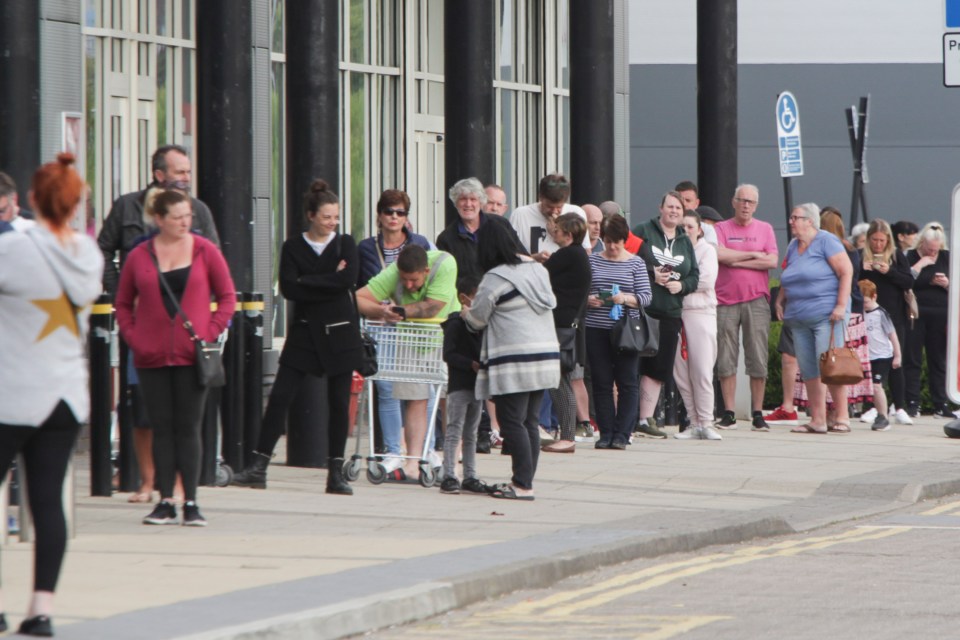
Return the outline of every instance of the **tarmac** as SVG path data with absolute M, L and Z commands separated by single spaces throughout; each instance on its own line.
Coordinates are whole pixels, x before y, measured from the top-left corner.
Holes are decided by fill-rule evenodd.
M 76 525 L 57 590 L 54 620 L 57 637 L 64 639 L 180 640 L 329 639 L 365 634 L 375 637 L 377 629 L 419 620 L 520 589 L 545 587 L 574 574 L 635 559 L 798 532 L 886 512 L 960 492 L 960 442 L 943 436 L 944 421 L 922 416 L 914 426 L 895 425 L 889 432 L 875 432 L 855 419 L 850 435 L 789 434 L 790 426 L 774 426 L 769 433 L 752 432 L 744 420 L 720 442 L 638 439 L 625 451 L 593 449 L 591 443 L 578 443 L 575 455 L 541 454 L 533 503 L 470 495 L 445 495 L 417 484 L 370 484 L 362 472 L 352 497 L 323 494 L 325 470 L 286 467 L 282 449 L 269 468 L 267 490 L 202 487 L 197 500 L 210 525 L 205 528 L 142 525 L 150 505 L 127 504 L 128 493 L 92 498 L 84 454 L 77 454 Z M 24 616 L 31 585 L 33 545 L 12 539 L 2 548 L 4 605 L 13 630 Z M 509 481 L 510 459 L 496 453 L 478 456 L 481 478 L 490 483 Z

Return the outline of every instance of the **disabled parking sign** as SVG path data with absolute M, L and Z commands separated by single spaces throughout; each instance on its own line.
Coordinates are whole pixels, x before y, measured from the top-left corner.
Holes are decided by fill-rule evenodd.
M 796 99 L 791 92 L 787 91 L 778 95 L 776 106 L 776 111 L 778 146 L 778 153 L 781 178 L 803 176 L 803 166 L 800 127 L 800 117 Z

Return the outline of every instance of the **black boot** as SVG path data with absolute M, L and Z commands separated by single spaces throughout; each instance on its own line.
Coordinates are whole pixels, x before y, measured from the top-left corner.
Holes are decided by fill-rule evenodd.
M 326 487 L 326 493 L 345 495 L 352 495 L 353 491 L 349 484 L 343 476 L 343 470 L 344 458 L 328 458 L 328 463 L 327 467 L 328 471 Z
M 258 489 L 266 489 L 266 472 L 271 456 L 254 451 L 254 457 L 252 463 L 234 476 L 230 484 L 233 486 L 248 487 Z

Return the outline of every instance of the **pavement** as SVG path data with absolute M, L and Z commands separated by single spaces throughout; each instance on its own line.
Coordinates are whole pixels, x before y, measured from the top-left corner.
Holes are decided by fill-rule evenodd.
M 57 636 L 64 639 L 189 640 L 340 638 L 425 618 L 519 589 L 544 587 L 582 571 L 635 559 L 809 530 L 880 513 L 960 492 L 960 441 L 944 437 L 944 421 L 923 416 L 915 424 L 877 433 L 855 420 L 852 434 L 806 435 L 789 433 L 789 426 L 774 426 L 769 433 L 751 432 L 745 420 L 721 442 L 637 439 L 626 451 L 598 450 L 580 442 L 574 455 L 542 454 L 535 482 L 536 501 L 517 502 L 472 495 L 448 495 L 413 484 L 370 484 L 362 473 L 352 497 L 323 494 L 325 470 L 285 467 L 282 449 L 269 469 L 267 490 L 203 487 L 197 500 L 210 525 L 205 528 L 141 525 L 150 505 L 127 504 L 127 493 L 91 498 L 84 454 L 77 454 L 76 526 L 58 587 L 54 620 Z M 2 549 L 5 610 L 13 629 L 24 615 L 32 578 L 32 544 L 10 539 Z M 509 480 L 510 458 L 497 453 L 478 456 L 481 478 L 491 483 Z

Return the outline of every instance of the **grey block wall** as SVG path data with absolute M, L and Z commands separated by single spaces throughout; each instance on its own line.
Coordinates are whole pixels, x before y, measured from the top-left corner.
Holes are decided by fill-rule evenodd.
M 937 219 L 949 226 L 950 200 L 953 188 L 960 180 L 960 128 L 955 121 L 960 109 L 960 90 L 942 87 L 942 66 L 934 64 L 868 64 L 808 65 L 741 65 L 739 69 L 739 181 L 757 183 L 761 192 L 760 216 L 778 228 L 778 242 L 786 237 L 782 182 L 778 169 L 774 107 L 777 93 L 790 89 L 798 99 L 801 121 L 805 176 L 793 179 L 794 203 L 808 202 L 837 206 L 848 220 L 852 190 L 852 163 L 844 109 L 856 103 L 861 95 L 871 95 L 867 159 L 870 181 L 866 188 L 870 217 L 892 220 L 907 219 L 920 223 Z M 632 220 L 634 224 L 655 215 L 661 194 L 682 179 L 696 179 L 696 77 L 694 65 L 632 65 L 630 71 L 631 92 L 630 101 Z
M 83 112 L 83 62 L 80 27 L 80 3 L 76 0 L 43 0 L 41 7 L 41 50 L 40 63 L 41 145 L 40 154 L 41 162 L 49 162 L 61 149 L 62 133 L 61 129 L 62 111 Z M 58 43 L 56 47 L 42 46 L 48 42 Z
M 264 349 L 272 349 L 273 327 L 273 278 L 271 196 L 272 157 L 270 115 L 270 8 L 268 0 L 253 0 L 253 54 L 252 58 L 253 100 L 253 174 L 252 179 L 253 207 L 253 274 L 254 290 L 264 295 Z

